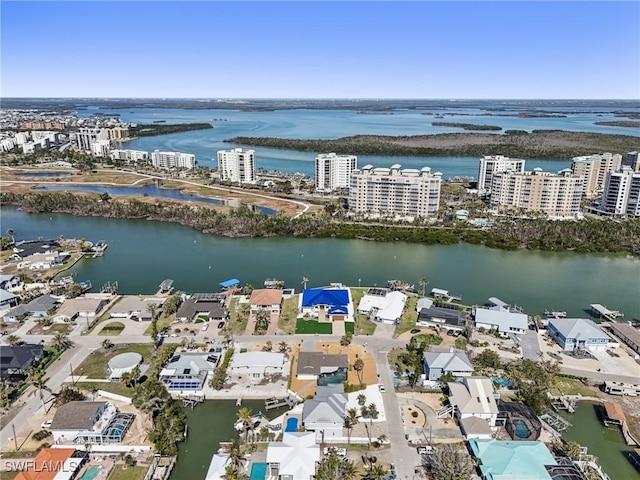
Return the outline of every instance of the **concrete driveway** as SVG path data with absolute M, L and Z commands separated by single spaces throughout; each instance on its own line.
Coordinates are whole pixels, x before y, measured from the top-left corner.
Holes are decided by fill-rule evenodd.
M 530 360 L 537 361 L 540 359 L 541 353 L 540 347 L 538 341 L 538 335 L 535 331 L 527 329 L 524 334 L 521 343 L 523 358 Z

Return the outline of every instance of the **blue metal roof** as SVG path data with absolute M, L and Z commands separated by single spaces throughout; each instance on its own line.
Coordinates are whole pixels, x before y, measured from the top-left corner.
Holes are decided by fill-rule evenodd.
M 238 285 L 241 282 L 237 279 L 233 278 L 228 280 L 227 280 L 220 283 L 219 285 L 224 288 L 227 288 Z
M 349 302 L 349 297 L 347 289 L 307 289 L 303 291 L 302 306 L 305 307 L 310 307 L 318 305 L 342 306 L 346 307 Z
M 346 307 L 342 306 L 333 306 L 328 309 L 328 314 L 332 315 L 339 314 L 337 315 L 342 314 L 346 315 L 348 314 L 348 310 Z

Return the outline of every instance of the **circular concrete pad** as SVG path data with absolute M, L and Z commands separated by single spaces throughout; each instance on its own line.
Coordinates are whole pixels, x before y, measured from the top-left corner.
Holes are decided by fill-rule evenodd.
M 111 370 L 122 369 L 132 369 L 140 364 L 142 360 L 142 356 L 138 353 L 132 352 L 127 352 L 116 356 L 109 360 L 108 365 Z

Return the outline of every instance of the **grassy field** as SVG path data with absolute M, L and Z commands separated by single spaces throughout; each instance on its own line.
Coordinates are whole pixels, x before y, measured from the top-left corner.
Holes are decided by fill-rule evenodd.
M 92 352 L 74 371 L 74 375 L 85 375 L 91 379 L 108 379 L 107 368 L 108 361 L 116 355 L 127 352 L 135 352 L 141 354 L 143 358 L 143 362 L 148 363 L 150 360 L 153 348 L 152 344 L 124 344 L 117 345 L 107 350 L 101 348 Z
M 299 295 L 293 295 L 289 298 L 284 299 L 283 304 L 283 308 L 282 313 L 278 321 L 278 329 L 287 334 L 291 334 L 295 333 L 296 324 L 295 320 L 297 316 L 297 311 L 299 299 Z
M 173 320 L 175 319 L 175 315 L 173 314 L 166 316 L 163 313 L 157 321 L 157 329 L 159 333 L 166 328 L 168 328 Z M 150 336 L 152 328 L 150 321 L 149 325 L 143 334 Z
M 148 468 L 143 466 L 128 467 L 124 470 L 121 465 L 116 465 L 109 476 L 107 480 L 143 480 Z
M 415 338 L 418 343 L 426 342 L 427 344 L 432 345 L 439 345 L 443 342 L 443 338 L 439 336 L 436 336 L 432 334 L 417 334 L 412 336 L 412 338 Z
M 106 324 L 102 330 L 97 334 L 100 336 L 116 336 L 120 334 L 124 330 L 125 326 L 122 322 L 111 322 Z
M 418 299 L 418 295 L 409 295 L 402 316 L 401 316 L 399 325 L 398 325 L 394 334 L 394 337 L 396 337 L 403 333 L 415 328 L 418 315 L 416 311 L 416 306 Z
M 296 322 L 296 334 L 332 334 L 332 323 L 321 323 L 316 320 L 305 320 L 299 318 Z
M 131 398 L 135 390 L 126 386 L 121 382 L 115 381 L 113 382 L 77 382 L 73 384 L 69 383 L 65 384 L 75 388 L 89 392 L 96 390 L 102 390 L 127 397 Z
M 591 386 L 576 378 L 573 378 L 561 376 L 557 376 L 555 386 L 550 389 L 550 393 L 558 395 L 560 394 L 571 395 L 575 395 L 579 394 L 583 396 L 597 396 L 598 390 L 597 386 Z
M 238 335 L 242 335 L 246 328 L 249 318 L 248 314 L 244 314 L 242 311 L 242 306 L 238 302 L 238 297 L 232 297 L 229 305 L 230 317 L 230 322 L 232 329 L 233 334 Z
M 111 313 L 107 312 L 100 316 L 100 318 L 87 330 L 82 331 L 82 335 L 88 335 L 100 325 L 104 322 L 108 320 L 110 318 L 110 314 Z
M 369 321 L 367 315 L 359 314 L 356 311 L 355 316 L 355 329 L 353 333 L 357 335 L 373 335 L 377 325 Z M 369 288 L 352 287 L 350 289 L 354 307 L 356 310 L 362 297 Z
M 355 330 L 355 323 L 353 322 L 345 322 L 345 333 L 349 333 L 354 334 Z

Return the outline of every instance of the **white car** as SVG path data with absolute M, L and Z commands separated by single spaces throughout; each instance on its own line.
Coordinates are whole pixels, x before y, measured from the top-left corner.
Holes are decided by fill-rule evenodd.
M 385 392 L 386 390 L 385 385 L 383 384 L 379 384 L 378 387 L 380 392 Z
M 50 428 L 52 424 L 52 420 L 46 420 L 41 424 L 41 428 L 45 429 L 49 429 Z

